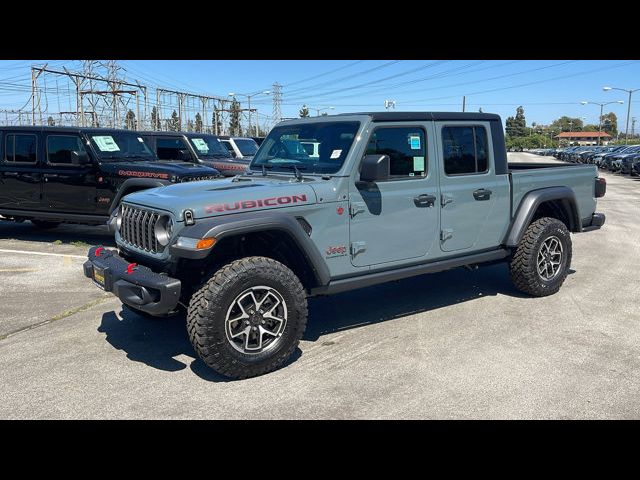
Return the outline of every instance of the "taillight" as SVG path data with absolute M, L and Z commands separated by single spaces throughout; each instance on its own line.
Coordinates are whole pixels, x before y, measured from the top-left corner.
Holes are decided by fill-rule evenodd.
M 606 192 L 606 179 L 603 177 L 598 177 L 595 181 L 595 198 L 599 198 L 604 196 Z

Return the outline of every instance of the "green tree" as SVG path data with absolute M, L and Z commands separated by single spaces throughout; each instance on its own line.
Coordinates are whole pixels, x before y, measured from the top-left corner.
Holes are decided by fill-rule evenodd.
M 47 125 L 50 126 L 55 126 L 55 121 L 53 117 L 51 116 L 50 115 L 47 119 Z
M 299 111 L 299 117 L 301 118 L 305 118 L 310 116 L 309 110 L 307 106 L 305 105 L 303 105 Z
M 181 125 L 179 117 L 175 109 L 172 113 L 170 120 L 168 122 L 168 130 L 171 131 L 181 131 Z
M 213 113 L 212 116 L 213 133 L 215 134 L 222 135 L 223 133 L 223 127 L 222 122 L 221 115 L 220 111 L 216 108 Z
M 229 109 L 230 113 L 229 125 L 230 135 L 241 135 L 240 116 L 240 111 L 241 109 L 240 104 L 234 96 Z
M 563 132 L 578 132 L 584 130 L 583 125 L 584 125 L 582 119 L 578 118 L 570 117 L 566 116 L 562 116 L 552 122 L 551 127 L 559 130 Z
M 583 131 L 591 132 L 596 131 L 598 131 L 598 125 L 591 124 L 587 124 L 583 126 Z
M 611 112 L 604 114 L 601 118 L 602 126 L 602 130 L 614 137 L 618 135 L 617 122 L 617 117 L 615 113 Z
M 156 130 L 157 131 L 161 130 L 161 122 L 159 114 L 155 105 L 152 109 L 151 114 L 151 126 L 152 130 Z
M 524 114 L 524 110 L 522 106 L 516 108 L 516 113 L 515 117 L 508 117 L 505 124 L 506 126 L 506 134 L 511 137 L 521 137 L 527 135 L 526 119 Z
M 203 131 L 203 124 L 202 117 L 200 113 L 196 113 L 195 118 L 195 122 L 194 131 L 200 133 L 204 132 Z
M 135 130 L 137 126 L 137 124 L 135 114 L 131 109 L 129 109 L 125 117 L 125 128 L 131 130 Z

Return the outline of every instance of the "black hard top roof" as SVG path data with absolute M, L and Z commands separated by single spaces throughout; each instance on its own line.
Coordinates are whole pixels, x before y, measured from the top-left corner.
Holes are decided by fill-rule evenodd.
M 371 117 L 373 121 L 449 121 L 453 120 L 468 121 L 500 121 L 500 116 L 496 114 L 472 112 L 402 112 L 359 112 L 339 114 L 334 116 L 366 115 Z
M 211 136 L 221 138 L 217 135 L 203 132 L 194 132 L 172 131 L 140 131 L 138 132 L 140 135 L 155 136 L 169 136 L 184 135 L 188 137 L 194 137 Z
M 92 134 L 114 132 L 119 132 L 142 133 L 133 130 L 109 128 L 83 127 L 75 126 L 55 126 L 37 125 L 35 126 L 0 126 L 0 130 L 22 131 L 29 132 L 39 131 L 54 132 L 75 132 L 73 133 L 82 132 Z

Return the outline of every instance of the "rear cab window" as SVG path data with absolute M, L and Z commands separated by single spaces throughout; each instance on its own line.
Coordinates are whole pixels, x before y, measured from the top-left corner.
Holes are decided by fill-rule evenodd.
M 480 174 L 488 172 L 489 166 L 488 138 L 486 128 L 481 125 L 463 125 L 459 126 L 444 126 L 441 131 L 442 139 L 444 172 L 448 176 Z
M 5 136 L 4 147 L 4 155 L 3 160 L 8 163 L 23 164 L 33 164 L 37 163 L 37 136 L 34 134 L 16 134 L 10 133 Z

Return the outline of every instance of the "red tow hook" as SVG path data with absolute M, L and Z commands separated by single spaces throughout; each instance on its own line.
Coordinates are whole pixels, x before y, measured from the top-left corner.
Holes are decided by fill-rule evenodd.
M 127 267 L 127 274 L 133 274 L 138 265 L 137 263 L 129 263 Z
M 96 248 L 95 252 L 95 256 L 97 257 L 101 256 L 101 253 L 104 249 L 105 248 L 101 246 L 101 247 Z

